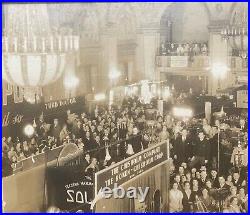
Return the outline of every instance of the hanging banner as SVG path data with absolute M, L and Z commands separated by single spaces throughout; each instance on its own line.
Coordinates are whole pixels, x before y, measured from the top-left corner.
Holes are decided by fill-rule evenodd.
M 62 100 L 53 101 L 45 103 L 42 100 L 38 103 L 30 103 L 23 99 L 18 100 L 16 96 L 9 91 L 8 96 L 4 99 L 5 105 L 2 106 L 2 128 L 3 136 L 11 136 L 14 138 L 19 137 L 21 138 L 25 136 L 23 130 L 25 125 L 29 124 L 33 124 L 33 119 L 37 120 L 42 113 L 44 114 L 45 122 L 50 124 L 53 123 L 53 119 L 56 118 L 63 120 L 66 120 L 67 116 L 66 112 L 69 110 L 73 113 L 79 114 L 85 111 L 85 96 L 71 98 Z
M 171 56 L 171 62 L 170 66 L 173 67 L 188 67 L 188 56 Z
M 96 195 L 100 189 L 104 187 L 109 187 L 113 190 L 115 183 L 119 186 L 143 173 L 167 160 L 169 155 L 168 150 L 167 143 L 164 142 L 156 145 L 139 153 L 128 158 L 110 167 L 96 173 L 95 176 L 95 189 Z
M 81 166 L 65 166 L 63 167 L 54 167 L 48 168 L 47 177 L 47 181 L 48 203 L 48 207 L 54 206 L 60 209 L 61 211 L 74 212 L 80 211 L 85 212 L 90 212 L 91 201 L 93 200 L 93 181 L 91 177 L 84 175 L 83 171 Z
M 63 121 L 66 120 L 67 116 L 67 112 L 69 109 L 71 113 L 81 114 L 81 113 L 85 111 L 85 97 L 73 97 L 71 98 L 53 101 L 48 102 L 43 104 L 43 109 L 45 117 L 45 121 L 49 123 L 53 123 L 53 119 L 56 118 L 63 120 Z
M 32 124 L 34 118 L 39 116 L 41 114 L 42 110 L 42 105 L 40 104 L 31 104 L 25 101 L 18 103 L 13 102 L 13 97 L 9 97 L 11 98 L 8 98 L 8 105 L 6 105 L 2 106 L 2 128 L 3 136 L 7 137 L 8 136 L 12 136 L 13 138 L 17 137 L 17 134 L 21 139 L 24 134 L 23 130 L 25 125 L 28 124 Z

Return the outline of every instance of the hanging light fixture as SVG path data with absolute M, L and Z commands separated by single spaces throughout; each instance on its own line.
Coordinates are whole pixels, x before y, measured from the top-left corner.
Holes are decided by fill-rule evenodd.
M 57 30 L 52 31 L 52 29 L 49 23 L 49 19 L 47 9 L 47 4 L 9 4 L 4 6 L 5 17 L 5 26 L 2 41 L 2 72 L 4 80 L 11 84 L 23 87 L 41 87 L 51 83 L 59 79 L 64 72 L 66 61 L 66 54 L 74 52 L 79 49 L 79 37 L 69 32 L 65 32 L 62 34 Z
M 229 41 L 229 43 L 233 50 L 236 50 L 239 54 L 239 56 L 245 59 L 248 55 L 248 37 L 247 8 L 243 4 L 242 7 L 237 8 L 235 11 L 232 19 L 230 25 L 226 26 L 225 27 L 225 28 L 221 30 L 221 34 L 222 38 L 226 41 Z

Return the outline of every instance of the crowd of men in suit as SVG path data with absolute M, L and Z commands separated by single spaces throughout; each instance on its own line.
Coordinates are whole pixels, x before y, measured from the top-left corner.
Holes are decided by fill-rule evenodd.
M 230 116 L 222 121 L 217 119 L 211 126 L 205 118 L 198 129 L 195 136 L 193 136 L 191 129 L 182 128 L 180 132 L 171 141 L 173 147 L 172 154 L 173 160 L 171 182 L 171 188 L 169 198 L 170 202 L 169 207 L 170 212 L 246 212 L 248 209 L 248 180 L 247 176 L 248 162 L 248 132 L 247 123 L 245 119 L 238 117 L 234 117 Z
M 175 56 L 196 56 L 200 55 L 207 56 L 208 54 L 208 48 L 206 43 L 166 43 L 162 42 L 160 48 L 160 55 Z
M 56 147 L 70 143 L 75 143 L 80 149 L 84 151 L 81 162 L 84 171 L 90 174 L 96 172 L 145 149 L 151 145 L 163 141 L 169 141 L 170 145 L 170 153 L 173 160 L 173 173 L 171 179 L 170 204 L 170 211 L 176 212 L 181 211 L 199 211 L 201 207 L 197 207 L 197 202 L 201 202 L 209 210 L 232 210 L 236 207 L 235 211 L 242 211 L 247 210 L 246 202 L 247 196 L 247 168 L 248 164 L 247 153 L 247 140 L 248 136 L 247 129 L 247 121 L 243 118 L 233 118 L 226 123 L 218 119 L 211 123 L 204 119 L 193 118 L 186 121 L 176 118 L 169 113 L 167 113 L 163 116 L 156 111 L 153 124 L 148 125 L 147 114 L 148 105 L 141 103 L 139 99 L 135 97 L 125 98 L 122 105 L 110 107 L 108 106 L 97 106 L 92 114 L 83 113 L 79 115 L 67 111 L 64 123 L 59 119 L 55 119 L 52 125 L 48 126 L 43 116 L 40 116 L 35 125 L 35 134 L 32 138 L 24 140 L 23 144 L 10 138 L 3 138 L 2 142 L 4 157 L 3 171 L 6 165 L 13 166 L 21 156 L 28 157 L 37 154 L 42 153 L 45 145 L 52 149 Z M 239 137 L 236 142 L 229 138 L 232 133 L 228 133 L 233 128 L 238 129 Z M 236 192 L 237 200 L 232 198 L 232 202 L 226 200 L 235 190 L 236 186 Z M 218 140 L 220 144 L 219 159 L 220 167 L 218 172 Z M 225 208 L 225 200 L 228 204 Z M 215 205 L 213 199 L 217 202 Z

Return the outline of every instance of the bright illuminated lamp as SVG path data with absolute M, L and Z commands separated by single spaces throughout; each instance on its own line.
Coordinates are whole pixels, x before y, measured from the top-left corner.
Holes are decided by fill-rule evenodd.
M 116 79 L 120 77 L 121 73 L 117 71 L 111 71 L 109 74 L 109 78 L 112 80 Z
M 228 71 L 228 67 L 225 65 L 220 63 L 216 63 L 212 66 L 212 70 L 211 71 L 214 77 L 218 79 L 222 79 L 225 78 Z
M 143 100 L 145 104 L 149 104 L 152 96 L 151 95 L 151 94 L 148 81 L 147 80 L 145 81 L 141 81 L 141 94 L 142 100 Z
M 2 40 L 2 74 L 4 80 L 11 84 L 24 87 L 41 87 L 54 82 L 59 79 L 65 70 L 66 60 L 66 55 L 79 50 L 79 37 L 73 34 L 71 29 L 67 29 L 67 32 L 62 32 L 58 29 L 53 28 L 50 24 L 47 8 L 47 4 L 4 4 L 4 18 L 5 18 L 3 35 Z
M 170 91 L 169 87 L 165 87 L 163 93 L 163 98 L 166 99 L 170 97 Z
M 174 107 L 173 110 L 173 115 L 176 117 L 187 118 L 191 118 L 193 116 L 193 112 L 192 109 L 188 108 L 180 107 Z
M 112 90 L 110 90 L 109 99 L 109 105 L 112 105 L 114 100 L 114 91 Z
M 65 77 L 64 82 L 64 86 L 65 88 L 71 90 L 69 89 L 73 89 L 78 86 L 79 82 L 79 79 L 76 77 L 72 75 L 72 76 Z
M 94 97 L 95 101 L 100 101 L 105 100 L 106 96 L 104 93 L 98 93 L 100 94 L 96 94 Z
M 34 127 L 31 125 L 29 124 L 25 126 L 24 129 L 24 134 L 29 137 L 33 136 L 33 135 L 35 131 Z

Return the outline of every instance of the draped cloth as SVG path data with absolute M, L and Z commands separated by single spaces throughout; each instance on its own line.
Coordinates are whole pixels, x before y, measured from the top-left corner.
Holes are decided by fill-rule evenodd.
M 134 187 L 136 188 L 141 187 L 144 192 L 146 187 L 150 187 L 148 193 L 145 199 L 145 205 L 147 211 L 152 212 L 156 211 L 155 206 L 160 202 L 157 202 L 156 197 L 154 202 L 154 198 L 156 191 L 160 191 L 161 201 L 160 206 L 162 211 L 168 212 L 168 204 L 169 178 L 169 160 L 167 162 L 145 173 L 143 173 L 138 177 L 131 180 L 120 186 L 126 190 L 130 187 Z M 138 208 L 138 201 L 133 199 L 129 199 L 126 197 L 123 199 L 117 199 L 113 198 L 107 199 L 101 199 L 96 203 L 95 212 L 136 212 L 136 208 Z

